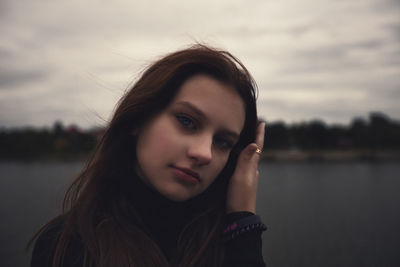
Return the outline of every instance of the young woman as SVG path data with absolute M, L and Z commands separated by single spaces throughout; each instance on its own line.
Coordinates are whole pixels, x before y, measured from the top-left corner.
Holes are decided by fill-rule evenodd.
M 64 202 L 64 212 L 44 226 L 38 234 L 32 256 L 31 267 L 84 266 L 264 266 L 261 250 L 261 232 L 266 228 L 255 214 L 258 173 L 257 166 L 263 143 L 265 123 L 257 123 L 255 95 L 255 83 L 244 66 L 228 52 L 216 50 L 202 45 L 196 46 L 170 54 L 151 65 L 120 101 L 116 111 L 90 161 L 68 190 Z

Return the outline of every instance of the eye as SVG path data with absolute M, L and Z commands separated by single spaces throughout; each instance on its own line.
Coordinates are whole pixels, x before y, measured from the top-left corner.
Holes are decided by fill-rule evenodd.
M 176 115 L 176 117 L 179 123 L 185 128 L 192 129 L 196 129 L 196 127 L 195 120 L 190 117 L 190 116 L 179 114 L 180 115 Z
M 226 138 L 222 137 L 215 137 L 214 139 L 214 143 L 222 150 L 229 150 L 233 148 L 234 144 L 232 141 Z

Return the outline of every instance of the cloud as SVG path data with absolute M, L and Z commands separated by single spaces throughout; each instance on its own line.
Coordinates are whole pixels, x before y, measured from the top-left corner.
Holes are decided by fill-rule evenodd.
M 42 79 L 46 76 L 45 72 L 41 70 L 25 70 L 7 69 L 2 66 L 0 66 L 0 90 L 5 89 L 9 89 L 15 86 L 19 86 L 25 84 L 27 84 L 38 81 Z
M 396 102 L 400 89 L 400 34 L 399 2 L 395 0 L 365 0 L 343 1 L 317 0 L 289 1 L 257 1 L 227 0 L 214 2 L 206 0 L 183 4 L 179 0 L 165 1 L 136 1 L 116 0 L 111 3 L 97 0 L 79 1 L 53 1 L 3 0 L 0 5 L 0 32 L 2 39 L 0 46 L 0 125 L 32 124 L 36 125 L 51 124 L 53 120 L 60 119 L 88 126 L 109 118 L 115 104 L 127 86 L 143 68 L 161 55 L 183 47 L 198 40 L 226 49 L 242 60 L 257 80 L 260 90 L 260 115 L 270 118 L 280 118 L 287 121 L 304 120 L 317 116 L 328 121 L 346 121 L 355 115 L 360 116 L 372 109 L 386 111 L 393 117 L 400 117 L 400 107 Z

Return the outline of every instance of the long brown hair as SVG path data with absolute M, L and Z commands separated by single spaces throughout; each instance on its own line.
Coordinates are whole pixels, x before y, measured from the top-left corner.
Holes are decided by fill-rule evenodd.
M 257 121 L 256 102 L 256 86 L 251 76 L 241 62 L 229 53 L 201 45 L 197 45 L 172 53 L 162 58 L 147 68 L 139 79 L 120 100 L 113 117 L 89 162 L 67 191 L 63 206 L 63 226 L 56 245 L 53 266 L 61 266 L 70 240 L 78 237 L 83 245 L 83 266 L 169 266 L 158 245 L 149 238 L 137 223 L 138 216 L 128 198 L 130 181 L 138 178 L 132 166 L 136 159 L 135 138 L 131 133 L 142 127 L 145 123 L 165 109 L 177 93 L 181 85 L 189 78 L 196 74 L 205 74 L 235 88 L 245 104 L 245 123 L 238 142 L 232 151 L 226 165 L 213 184 L 199 196 L 204 206 L 201 213 L 184 228 L 178 240 L 178 254 L 174 262 L 175 266 L 219 266 L 223 260 L 223 248 L 220 242 L 222 219 L 225 213 L 226 192 L 229 179 L 234 170 L 238 154 L 242 148 L 254 140 Z M 52 224 L 50 221 L 36 236 Z

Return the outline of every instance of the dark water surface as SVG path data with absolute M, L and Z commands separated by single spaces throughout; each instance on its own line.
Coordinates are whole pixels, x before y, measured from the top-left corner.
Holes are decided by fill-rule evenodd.
M 258 211 L 269 228 L 263 235 L 263 251 L 264 257 L 270 267 L 321 266 L 338 266 L 361 267 L 368 266 L 391 267 L 400 266 L 400 193 L 400 165 L 395 163 L 312 163 L 269 163 L 260 165 L 260 183 L 258 195 Z M 24 247 L 31 236 L 42 224 L 59 212 L 63 194 L 72 177 L 82 169 L 83 163 L 8 163 L 0 163 L 0 266 L 6 267 L 29 266 L 30 255 L 24 251 Z

